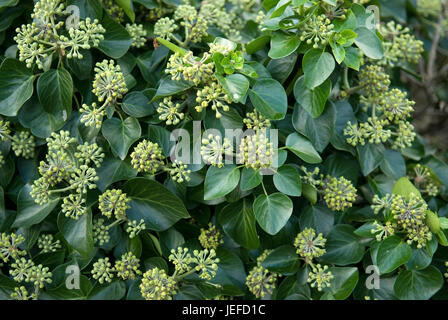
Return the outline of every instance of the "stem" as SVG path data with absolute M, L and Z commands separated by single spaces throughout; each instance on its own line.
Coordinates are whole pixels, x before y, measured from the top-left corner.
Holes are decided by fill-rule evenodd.
M 350 85 L 348 79 L 348 67 L 345 67 L 344 70 L 343 78 L 344 84 L 344 89 L 346 90 L 350 90 Z
M 189 275 L 194 273 L 195 271 L 196 273 L 196 269 L 193 267 L 191 270 L 185 273 L 180 275 L 174 276 L 174 273 L 173 276 L 174 277 L 176 281 L 178 281 Z
M 267 192 L 264 185 L 263 181 L 262 179 L 261 183 L 263 190 L 266 196 L 268 196 Z

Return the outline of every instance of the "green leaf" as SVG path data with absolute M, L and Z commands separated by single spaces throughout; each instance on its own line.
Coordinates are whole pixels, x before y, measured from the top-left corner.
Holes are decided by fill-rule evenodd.
M 125 159 L 128 153 L 128 151 L 131 145 L 140 138 L 141 134 L 141 128 L 139 122 L 135 118 L 129 117 L 123 121 L 117 118 L 108 119 L 103 123 L 102 128 L 102 133 L 110 145 L 112 150 L 119 156 L 121 160 Z
M 430 266 L 423 270 L 403 270 L 398 276 L 394 285 L 394 290 L 395 296 L 401 300 L 427 300 L 429 299 L 442 288 L 444 281 L 443 277 L 440 271 L 433 266 Z
M 184 49 L 180 47 L 165 39 L 158 37 L 157 40 L 160 43 L 165 46 L 169 49 L 175 53 L 177 53 L 182 57 L 188 52 Z
M 181 200 L 170 191 L 158 182 L 144 178 L 139 177 L 129 180 L 123 185 L 122 189 L 131 200 L 129 204 L 130 208 L 127 210 L 127 214 L 130 219 L 140 221 L 141 218 L 145 221 L 146 227 L 148 230 L 163 231 L 169 228 L 178 221 L 185 218 L 189 218 L 190 216 Z
M 246 46 L 246 50 L 247 54 L 252 54 L 264 48 L 271 38 L 269 35 L 261 35 L 261 36 L 249 42 Z
M 362 171 L 365 177 L 378 167 L 382 163 L 384 155 L 385 149 L 382 144 L 377 145 L 373 144 L 367 144 L 363 146 L 358 144 L 357 148 L 358 153 L 359 157 L 359 160 Z
M 44 110 L 37 97 L 33 96 L 32 98 L 28 100 L 20 110 L 18 116 L 18 118 L 22 126 L 30 129 L 32 134 L 40 138 L 46 138 L 50 136 L 52 132 L 54 132 L 62 128 L 67 120 L 67 114 L 66 110 L 62 109 L 58 110 L 58 112 L 48 112 Z
M 121 300 L 125 296 L 126 292 L 126 286 L 125 282 L 116 280 L 111 283 L 107 283 L 103 284 L 97 283 L 92 289 L 89 293 L 87 299 L 90 300 Z
M 295 129 L 310 140 L 317 151 L 322 152 L 330 142 L 333 132 L 336 120 L 336 112 L 334 104 L 332 102 L 328 102 L 325 111 L 317 118 L 313 119 L 310 115 L 300 104 L 296 104 L 293 114 L 292 122 Z
M 123 10 L 132 22 L 134 22 L 135 18 L 135 15 L 133 7 L 132 0 L 115 0 L 115 1 Z
M 232 74 L 225 77 L 221 76 L 222 75 L 215 74 L 218 81 L 223 87 L 225 91 L 233 101 L 238 102 L 244 103 L 245 101 L 247 92 L 249 88 L 249 80 L 244 76 L 240 74 Z
M 275 174 L 274 173 L 273 180 L 274 184 L 278 191 L 290 196 L 294 196 L 298 197 L 301 196 L 302 189 L 302 185 L 300 177 L 298 170 L 294 166 L 290 165 L 284 165 L 279 168 Z
M 256 109 L 264 116 L 269 119 L 276 120 L 280 120 L 284 118 L 286 114 L 287 110 L 287 96 L 285 91 L 282 85 L 277 81 L 273 79 L 259 79 L 261 80 L 256 80 L 255 85 L 249 91 L 250 100 Z
M 365 249 L 359 242 L 359 238 L 354 233 L 355 229 L 352 225 L 339 224 L 332 229 L 327 238 L 326 249 L 327 253 L 320 258 L 327 262 L 343 266 L 359 262 L 364 255 Z
M 31 185 L 25 184 L 21 189 L 18 195 L 17 204 L 17 215 L 12 227 L 14 228 L 18 227 L 27 228 L 44 220 L 51 212 L 55 208 L 59 201 L 59 198 L 50 198 L 49 202 L 43 205 L 37 204 L 31 196 L 30 193 L 31 189 Z
M 262 182 L 263 178 L 260 174 L 258 170 L 257 171 L 251 168 L 243 168 L 241 174 L 241 176 L 240 187 L 242 191 L 247 191 L 252 189 L 256 187 Z
M 122 107 L 123 111 L 129 115 L 136 118 L 140 118 L 148 116 L 154 113 L 154 109 L 147 96 L 142 92 L 138 91 L 134 91 L 127 94 L 123 100 Z
M 100 50 L 111 58 L 116 59 L 120 58 L 126 54 L 130 47 L 133 41 L 126 29 L 120 24 L 107 15 L 105 15 L 101 23 L 102 25 L 107 31 L 104 35 L 104 39 L 100 41 L 98 48 Z
M 376 255 L 376 261 L 381 275 L 388 273 L 394 270 L 400 266 L 404 264 L 410 259 L 412 254 L 412 250 L 410 246 L 403 240 L 397 236 L 391 236 L 382 241 L 378 247 L 378 251 Z
M 64 116 L 65 120 L 69 118 L 72 108 L 73 82 L 70 73 L 63 68 L 58 69 L 51 69 L 42 74 L 37 81 L 37 91 L 40 103 L 46 112 L 56 114 L 54 113 L 64 112 Z
M 159 100 L 161 98 L 174 95 L 182 92 L 192 87 L 193 83 L 192 82 L 188 82 L 183 80 L 179 81 L 172 80 L 170 76 L 169 76 L 162 78 L 159 85 L 156 93 L 152 100 L 153 101 Z
M 133 178 L 138 174 L 137 170 L 133 168 L 129 161 L 123 161 L 114 157 L 106 157 L 100 167 L 96 169 L 99 180 L 95 183 L 100 191 L 104 192 L 109 185 L 118 181 L 123 180 L 127 180 Z
M 322 84 L 313 89 L 309 89 L 305 84 L 304 76 L 301 76 L 296 82 L 294 86 L 294 95 L 297 103 L 301 105 L 314 119 L 320 116 L 324 110 L 327 100 L 330 94 L 332 85 L 330 80 L 328 79 Z
M 252 205 L 246 198 L 239 201 L 229 204 L 220 211 L 218 217 L 219 224 L 222 225 L 224 232 L 238 244 L 248 249 L 257 249 L 260 244 L 259 238 L 256 229 L 255 217 L 253 212 Z
M 389 149 L 385 151 L 384 158 L 380 166 L 381 170 L 388 176 L 395 179 L 398 179 L 406 175 L 406 166 L 405 161 L 403 157 L 399 152 Z
M 311 142 L 301 135 L 297 133 L 291 133 L 287 138 L 285 144 L 288 150 L 292 152 L 304 161 L 308 163 L 314 164 L 322 162 L 322 159 L 318 153 L 313 146 Z
M 279 59 L 287 56 L 296 51 L 299 46 L 301 42 L 299 38 L 296 34 L 289 34 L 279 31 L 274 33 L 271 39 L 270 45 L 270 49 L 268 53 L 268 56 L 273 59 Z
M 25 64 L 15 59 L 5 59 L 0 67 L 0 114 L 6 116 L 16 116 L 18 111 L 22 106 L 33 94 L 33 87 L 34 77 L 31 69 L 28 69 Z
M 204 200 L 212 200 L 220 198 L 228 194 L 236 188 L 239 182 L 240 178 L 240 171 L 235 165 L 231 164 L 232 165 L 224 165 L 223 167 L 219 168 L 215 166 L 210 166 L 207 171 L 204 186 Z
M 357 71 L 359 71 L 359 70 L 361 63 L 361 57 L 359 52 L 356 48 L 350 47 L 348 48 L 346 48 L 344 62 L 348 67 L 353 69 Z
M 59 213 L 57 221 L 58 228 L 64 238 L 71 247 L 77 251 L 83 256 L 89 256 L 92 251 L 94 246 L 92 226 L 92 214 L 89 209 L 88 212 L 81 216 L 76 220 L 65 216 L 63 212 Z
M 330 45 L 332 49 L 332 51 L 337 63 L 340 64 L 344 61 L 346 52 L 343 46 L 337 43 L 333 43 L 335 42 L 332 40 L 330 40 Z
M 355 267 L 332 267 L 328 269 L 334 276 L 330 286 L 324 289 L 324 291 L 333 295 L 334 299 L 340 300 L 344 300 L 348 298 L 355 288 L 358 282 L 359 278 L 359 270 Z
M 359 27 L 354 30 L 358 35 L 355 41 L 356 46 L 361 49 L 366 56 L 372 59 L 381 59 L 383 56 L 383 48 L 382 43 L 380 39 L 374 31 L 370 30 L 365 27 Z
M 289 197 L 281 193 L 276 193 L 268 195 L 262 194 L 257 197 L 253 204 L 254 213 L 257 221 L 264 231 L 271 235 L 275 235 L 285 226 L 289 219 L 292 213 L 293 207 L 293 203 Z
M 305 54 L 302 61 L 302 66 L 304 74 L 304 81 L 306 88 L 313 89 L 325 82 L 329 77 L 333 71 L 335 67 L 335 61 L 333 57 L 330 53 L 321 51 L 317 49 L 309 49 Z
M 300 265 L 300 261 L 294 247 L 290 245 L 283 245 L 273 250 L 263 261 L 261 265 L 265 268 L 272 272 L 278 272 L 284 274 L 295 272 L 297 271 Z
M 421 194 L 417 188 L 410 181 L 407 177 L 403 177 L 398 180 L 397 181 L 393 187 L 392 193 L 396 195 L 399 195 L 403 197 L 408 201 L 411 193 L 421 198 Z
M 334 221 L 334 215 L 332 211 L 325 206 L 319 205 L 309 206 L 300 215 L 299 222 L 300 220 L 300 225 L 302 229 L 306 228 L 306 227 L 315 229 L 317 233 L 322 233 L 323 235 L 327 235 L 333 227 Z

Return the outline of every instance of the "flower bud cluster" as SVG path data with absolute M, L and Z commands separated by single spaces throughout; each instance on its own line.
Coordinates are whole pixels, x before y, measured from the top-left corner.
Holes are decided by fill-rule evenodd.
M 203 161 L 207 164 L 214 166 L 220 167 L 224 166 L 224 155 L 233 155 L 233 148 L 228 138 L 221 139 L 223 138 L 220 135 L 214 136 L 210 133 L 207 138 L 202 138 L 201 154 Z
M 3 262 L 7 263 L 10 258 L 17 259 L 21 256 L 25 255 L 27 253 L 18 247 L 26 240 L 21 234 L 17 234 L 11 233 L 13 234 L 0 233 L 0 258 Z
M 13 39 L 16 41 L 19 52 L 19 60 L 25 62 L 29 69 L 35 62 L 39 68 L 43 70 L 47 59 L 51 58 L 52 54 L 58 52 L 68 58 L 77 58 L 82 59 L 83 57 L 79 50 L 82 49 L 88 50 L 92 47 L 97 47 L 100 41 L 104 39 L 105 30 L 97 20 L 92 21 L 90 18 L 80 21 L 76 28 L 70 27 L 66 35 L 59 33 L 64 23 L 63 21 L 56 22 L 60 16 L 65 14 L 65 7 L 61 0 L 40 0 L 35 2 L 32 17 L 34 19 L 32 23 L 24 25 L 16 29 L 16 35 Z
M 262 168 L 267 168 L 271 166 L 273 161 L 274 153 L 273 145 L 272 144 L 267 137 L 267 134 L 265 130 L 258 130 L 253 133 L 242 138 L 238 147 L 238 151 L 236 156 L 238 164 L 244 164 L 246 168 L 251 168 L 255 170 L 258 170 Z
M 57 250 L 62 248 L 60 240 L 55 240 L 52 234 L 43 234 L 45 235 L 41 235 L 38 239 L 38 248 L 42 250 L 40 251 L 44 253 L 52 252 L 56 252 Z
M 141 283 L 139 287 L 143 298 L 147 300 L 172 300 L 173 295 L 177 294 L 177 283 L 174 278 L 166 274 L 165 270 L 155 267 L 145 272 L 142 279 Z
M 297 249 L 297 253 L 303 258 L 310 261 L 315 258 L 322 256 L 326 252 L 325 247 L 326 240 L 320 232 L 316 237 L 316 231 L 311 228 L 306 228 L 298 234 L 294 241 L 294 245 Z
M 210 55 L 205 52 L 202 58 L 195 57 L 191 51 L 190 51 L 182 56 L 177 52 L 171 55 L 167 64 L 165 71 L 165 73 L 170 74 L 172 79 L 176 81 L 184 80 L 193 82 L 197 86 L 201 84 L 205 84 L 213 79 L 214 67 L 214 62 L 206 62 L 210 59 Z
M 111 189 L 103 193 L 99 198 L 99 209 L 103 215 L 110 219 L 113 217 L 117 220 L 121 220 L 126 218 L 126 209 L 130 208 L 128 204 L 130 200 L 122 190 L 116 189 Z
M 251 112 L 246 113 L 246 118 L 243 119 L 243 123 L 245 124 L 248 129 L 251 129 L 255 131 L 267 129 L 271 127 L 271 123 L 269 119 L 266 118 L 262 115 L 255 109 Z
M 343 177 L 332 177 L 328 176 L 324 181 L 324 199 L 327 206 L 331 209 L 335 211 L 343 211 L 351 207 L 356 199 L 357 193 L 356 189 L 350 181 Z
M 410 34 L 410 29 L 394 22 L 392 19 L 391 21 L 384 25 L 382 25 L 380 31 L 384 38 L 383 44 L 384 52 L 384 57 L 377 63 L 384 65 L 393 66 L 397 64 L 401 64 L 406 62 L 413 63 L 418 63 L 424 51 L 423 42 L 418 40 L 414 36 Z
M 334 32 L 334 26 L 329 18 L 324 14 L 319 15 L 312 15 L 307 22 L 303 26 L 303 30 L 301 31 L 300 38 L 301 41 L 313 46 L 313 48 L 320 48 L 318 47 L 326 46 Z
M 372 207 L 375 213 L 383 212 L 386 222 L 383 226 L 376 222 L 377 229 L 371 233 L 381 232 L 377 235 L 377 239 L 383 239 L 392 234 L 399 232 L 404 232 L 407 236 L 407 243 L 411 244 L 415 242 L 418 248 L 421 248 L 426 246 L 427 241 L 431 240 L 432 234 L 426 223 L 426 218 L 428 207 L 424 200 L 418 195 L 411 193 L 408 199 L 406 199 L 402 196 L 394 194 L 388 194 L 381 198 L 377 196 L 374 197 Z
M 138 24 L 134 23 L 132 24 L 126 24 L 126 29 L 130 35 L 133 40 L 133 42 L 131 46 L 136 48 L 140 48 L 144 46 L 147 40 L 147 32 L 144 28 L 142 24 Z
M 278 275 L 277 273 L 271 272 L 265 268 L 261 265 L 263 261 L 269 253 L 266 249 L 260 256 L 257 260 L 257 265 L 251 269 L 246 279 L 246 285 L 251 293 L 257 298 L 263 298 L 267 295 L 271 295 L 276 287 L 276 283 Z
M 327 287 L 330 287 L 332 279 L 334 278 L 334 275 L 327 269 L 329 269 L 327 265 L 324 265 L 323 267 L 319 264 L 312 266 L 312 270 L 309 272 L 307 282 L 311 284 L 309 285 L 313 288 L 317 288 L 318 291 L 323 291 L 321 290 Z
M 197 104 L 195 108 L 197 112 L 201 112 L 210 105 L 212 110 L 215 111 L 215 115 L 218 120 L 222 116 L 219 110 L 226 112 L 230 110 L 229 104 L 232 102 L 232 98 L 227 94 L 222 86 L 216 81 L 212 81 L 214 82 L 210 82 L 201 89 L 196 92 L 196 102 Z
M 131 162 L 132 166 L 140 172 L 145 172 L 154 175 L 164 164 L 164 157 L 162 153 L 162 150 L 157 143 L 154 143 L 145 139 L 136 146 L 131 154 Z
M 437 196 L 440 192 L 440 184 L 437 180 L 431 173 L 431 170 L 427 167 L 420 164 L 416 164 L 408 173 L 408 177 L 412 180 L 417 189 L 422 193 L 426 194 L 433 197 Z
M 62 211 L 66 216 L 76 219 L 87 212 L 85 196 L 88 190 L 96 187 L 96 182 L 98 178 L 95 167 L 100 165 L 104 157 L 102 149 L 95 144 L 78 144 L 75 138 L 71 138 L 68 131 L 60 131 L 59 133 L 53 132 L 50 137 L 46 139 L 48 150 L 46 157 L 46 161 L 41 161 L 39 165 L 39 172 L 42 176 L 33 182 L 30 194 L 37 203 L 42 205 L 48 202 L 52 194 L 60 194 L 71 192 L 63 198 Z M 50 189 L 65 183 L 65 187 L 58 189 Z
M 159 104 L 157 111 L 159 114 L 159 120 L 165 121 L 166 125 L 176 125 L 180 123 L 180 121 L 184 119 L 185 115 L 182 111 L 183 104 L 176 102 L 176 103 L 172 101 L 172 96 L 168 97 L 165 97 Z
M 390 79 L 382 67 L 375 65 L 367 65 L 360 73 L 359 82 L 359 86 L 363 92 L 360 98 L 360 102 L 365 106 L 365 111 L 370 110 L 371 114 L 367 117 L 367 121 L 361 122 L 359 124 L 349 121 L 343 133 L 347 137 L 347 141 L 351 146 L 370 144 L 378 144 L 390 142 L 393 149 L 401 149 L 411 145 L 416 135 L 412 124 L 406 120 L 411 116 L 415 102 L 407 99 L 407 93 L 395 88 L 390 89 Z
M 171 177 L 172 180 L 178 183 L 183 183 L 185 180 L 186 182 L 190 181 L 190 178 L 191 170 L 187 169 L 188 165 L 184 164 L 182 161 L 174 160 L 170 165 L 164 168 L 164 170 L 168 172 L 168 173 Z
M 218 246 L 224 242 L 223 237 L 220 231 L 216 229 L 216 226 L 211 223 L 209 223 L 207 229 L 203 228 L 201 228 L 201 232 L 199 237 L 199 241 L 203 248 L 208 249 L 217 249 Z

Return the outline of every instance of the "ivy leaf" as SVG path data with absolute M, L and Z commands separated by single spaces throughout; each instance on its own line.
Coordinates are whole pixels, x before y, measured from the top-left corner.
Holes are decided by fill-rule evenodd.
M 411 258 L 412 252 L 411 247 L 398 236 L 390 236 L 381 242 L 378 248 L 378 251 L 376 255 L 376 261 L 381 275 L 388 273 L 394 270 L 400 266 L 404 264 Z
M 303 107 L 299 104 L 295 104 L 292 122 L 294 127 L 297 131 L 305 136 L 310 140 L 317 151 L 322 152 L 330 142 L 336 122 L 336 108 L 332 102 L 328 102 L 325 111 L 317 118 L 312 118 L 309 113 L 305 111 Z
M 30 193 L 31 189 L 31 185 L 25 184 L 21 189 L 18 195 L 17 204 L 17 215 L 12 227 L 18 227 L 27 228 L 31 226 L 39 223 L 45 219 L 51 212 L 55 208 L 59 201 L 59 198 L 50 198 L 49 202 L 43 205 L 37 204 L 31 196 Z
M 287 275 L 295 272 L 299 269 L 300 263 L 296 250 L 293 246 L 289 245 L 283 245 L 273 250 L 263 261 L 261 265 L 265 268 L 272 272 L 277 272 Z
M 64 238 L 70 246 L 77 251 L 83 256 L 89 256 L 94 248 L 93 234 L 92 227 L 92 214 L 90 209 L 88 212 L 81 216 L 77 220 L 64 216 L 66 215 L 62 212 L 59 213 L 57 221 L 58 228 Z
M 0 67 L 0 114 L 6 116 L 16 116 L 18 111 L 22 106 L 33 94 L 33 87 L 34 77 L 31 69 L 28 69 L 25 64 L 15 59 L 5 59 Z
M 444 281 L 443 277 L 440 271 L 433 266 L 430 266 L 423 270 L 403 270 L 398 276 L 394 285 L 394 292 L 397 298 L 401 300 L 427 300 L 429 299 L 442 288 Z
M 374 31 L 370 30 L 365 27 L 359 27 L 354 30 L 358 35 L 355 41 L 356 46 L 361 49 L 366 56 L 372 59 L 381 59 L 383 56 L 383 48 L 382 43 L 380 39 Z
M 132 0 L 115 0 L 115 1 L 123 10 L 132 22 L 134 22 L 135 18 L 135 15 L 133 7 Z
M 123 111 L 129 115 L 136 118 L 140 118 L 148 116 L 154 113 L 154 109 L 147 96 L 142 92 L 138 91 L 134 91 L 127 94 L 123 100 L 122 107 Z
M 225 91 L 233 101 L 238 102 L 244 103 L 245 101 L 246 95 L 249 88 L 249 80 L 244 76 L 240 74 L 232 74 L 225 77 L 221 76 L 222 75 L 214 74 L 220 84 L 222 85 Z
M 127 214 L 130 219 L 139 221 L 143 218 L 147 229 L 157 231 L 163 231 L 169 228 L 178 221 L 185 218 L 189 218 L 190 216 L 181 200 L 170 191 L 158 182 L 141 177 L 137 177 L 129 180 L 123 185 L 122 189 L 131 200 L 129 204 L 131 207 L 127 210 Z
M 231 164 L 232 165 L 224 165 L 223 167 L 219 168 L 215 166 L 210 166 L 207 172 L 204 185 L 204 200 L 212 200 L 220 198 L 228 194 L 236 188 L 239 182 L 240 178 L 240 171 L 235 165 Z M 219 181 L 221 183 L 216 183 Z
M 100 41 L 98 48 L 100 50 L 105 54 L 114 59 L 118 59 L 125 55 L 128 50 L 133 42 L 133 40 L 125 28 L 121 24 L 117 22 L 107 15 L 105 15 L 101 23 L 102 25 L 107 31 L 104 35 L 104 39 Z
M 313 89 L 309 89 L 305 84 L 304 76 L 301 76 L 296 82 L 294 86 L 294 95 L 297 103 L 301 105 L 314 119 L 320 116 L 324 110 L 328 98 L 330 94 L 332 85 L 330 80 L 328 79 L 322 84 L 318 86 Z
M 103 124 L 102 129 L 102 133 L 110 145 L 112 150 L 119 156 L 121 160 L 125 159 L 128 153 L 128 151 L 131 145 L 140 138 L 141 134 L 141 128 L 139 122 L 135 118 L 129 117 L 123 121 L 117 118 L 106 119 Z
M 285 226 L 289 219 L 292 213 L 293 207 L 291 199 L 287 196 L 281 193 L 276 193 L 268 195 L 262 194 L 257 197 L 253 204 L 254 213 L 257 221 L 264 231 L 271 235 L 275 235 Z
M 255 217 L 253 212 L 252 205 L 246 198 L 241 200 L 227 205 L 219 212 L 218 219 L 220 225 L 222 225 L 224 232 L 237 243 L 248 249 L 255 249 L 259 247 L 260 243 L 256 228 Z
M 288 34 L 280 31 L 274 33 L 271 39 L 270 45 L 270 49 L 268 53 L 268 56 L 273 59 L 279 59 L 287 56 L 296 51 L 299 46 L 301 42 L 299 38 L 296 34 Z
M 259 171 L 257 171 L 251 168 L 243 168 L 242 171 L 241 176 L 240 187 L 242 191 L 247 191 L 252 189 L 256 187 L 262 182 L 263 178 L 260 174 Z
M 301 135 L 297 133 L 292 133 L 287 137 L 285 145 L 287 149 L 292 152 L 304 161 L 308 163 L 314 164 L 322 162 L 322 159 L 318 153 L 313 146 L 311 142 Z
M 305 54 L 302 61 L 302 66 L 304 73 L 304 81 L 306 88 L 313 89 L 325 82 L 329 77 L 333 71 L 335 67 L 335 62 L 333 57 L 330 53 L 326 52 L 316 49 L 309 49 Z
M 269 119 L 276 120 L 280 120 L 284 118 L 286 114 L 287 110 L 287 96 L 285 91 L 282 85 L 277 81 L 273 79 L 259 79 L 261 80 L 256 80 L 255 85 L 249 91 L 249 95 L 252 103 L 257 110 L 264 116 Z
M 161 98 L 174 95 L 182 92 L 192 87 L 194 83 L 183 80 L 178 81 L 172 80 L 170 76 L 165 76 L 167 77 L 162 78 L 158 87 L 157 91 L 155 95 L 151 101 L 155 101 L 160 99 Z
M 56 114 L 62 112 L 64 113 L 64 118 L 68 119 L 72 109 L 73 82 L 70 73 L 63 68 L 58 69 L 50 69 L 40 76 L 37 82 L 37 91 L 40 103 L 45 111 L 49 113 Z
M 359 242 L 359 238 L 354 233 L 355 229 L 351 225 L 339 224 L 332 229 L 327 238 L 326 248 L 327 252 L 320 258 L 323 260 L 333 264 L 345 266 L 354 263 L 358 263 L 364 255 L 365 249 Z
M 298 197 L 301 196 L 302 189 L 302 185 L 300 177 L 298 170 L 294 166 L 290 165 L 284 165 L 279 168 L 275 174 L 274 173 L 273 180 L 274 184 L 278 191 L 290 196 L 294 196 Z
M 324 291 L 332 294 L 335 299 L 339 300 L 343 300 L 348 298 L 355 288 L 358 282 L 359 278 L 359 270 L 355 267 L 332 267 L 328 269 L 334 276 L 330 286 L 325 288 Z

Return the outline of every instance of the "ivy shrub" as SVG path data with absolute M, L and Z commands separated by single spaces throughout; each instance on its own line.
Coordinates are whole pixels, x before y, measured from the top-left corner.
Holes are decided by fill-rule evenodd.
M 0 3 L 0 299 L 279 299 L 444 299 L 448 291 L 445 282 L 448 239 L 448 166 L 444 157 L 413 129 L 412 118 L 415 106 L 400 75 L 405 73 L 419 81 L 416 65 L 427 58 L 424 44 L 402 23 L 375 13 L 412 10 L 414 3 L 378 1 L 366 10 L 367 1 L 317 0 L 119 0 L 49 0 L 29 1 L 7 0 Z

